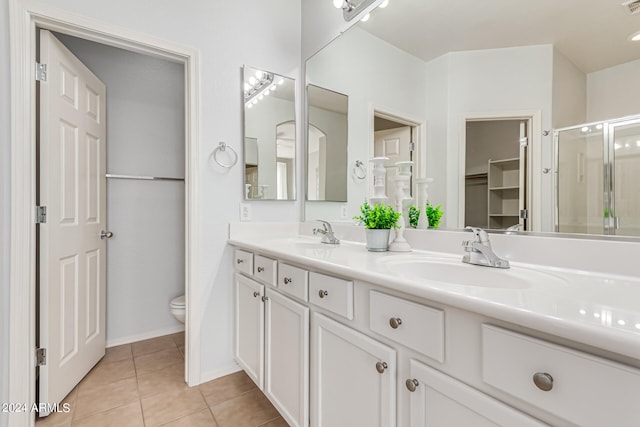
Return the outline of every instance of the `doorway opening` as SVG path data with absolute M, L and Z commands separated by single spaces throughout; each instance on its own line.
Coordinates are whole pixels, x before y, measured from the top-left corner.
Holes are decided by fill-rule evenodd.
M 199 301 L 189 295 L 199 295 L 198 283 L 191 278 L 196 271 L 199 250 L 198 233 L 198 217 L 195 203 L 197 192 L 199 102 L 198 97 L 198 54 L 196 50 L 111 26 L 98 20 L 87 18 L 42 4 L 16 0 L 11 3 L 11 42 L 12 94 L 11 105 L 12 161 L 11 176 L 12 192 L 11 211 L 12 225 L 10 277 L 10 294 L 9 397 L 11 401 L 35 403 L 35 371 L 33 362 L 36 358 L 35 326 L 36 322 L 36 191 L 37 174 L 36 153 L 36 83 L 33 70 L 36 59 L 36 28 L 42 28 L 139 53 L 180 63 L 184 68 L 184 172 L 185 265 L 184 278 L 187 309 L 186 315 L 185 378 L 189 385 L 196 385 L 200 383 Z M 22 425 L 33 425 L 35 413 L 26 412 L 13 415 L 13 422 Z
M 477 119 L 469 118 L 465 119 L 464 144 L 463 187 L 461 208 L 462 226 L 480 227 L 486 229 L 529 230 L 529 191 L 529 136 L 531 127 L 530 118 L 499 117 L 488 119 Z

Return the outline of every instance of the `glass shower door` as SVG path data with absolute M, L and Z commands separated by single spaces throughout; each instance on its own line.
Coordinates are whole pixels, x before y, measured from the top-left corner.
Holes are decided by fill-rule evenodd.
M 611 192 L 613 196 L 611 200 L 611 229 L 609 234 L 632 236 L 640 236 L 640 117 L 610 125 L 609 138 L 609 155 L 612 160 L 610 163 L 612 180 L 611 184 Z
M 599 123 L 563 129 L 555 132 L 556 156 L 556 231 L 568 233 L 595 234 L 605 234 L 605 172 L 604 124 Z

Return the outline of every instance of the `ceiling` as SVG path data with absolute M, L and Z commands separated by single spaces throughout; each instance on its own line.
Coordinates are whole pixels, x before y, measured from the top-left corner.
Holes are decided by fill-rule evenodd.
M 387 8 L 374 10 L 369 21 L 358 24 L 361 28 L 407 52 L 426 61 L 433 59 L 449 52 L 543 44 L 553 44 L 586 74 L 640 58 L 640 42 L 628 41 L 630 35 L 640 30 L 640 13 L 632 16 L 628 7 L 622 5 L 624 0 L 535 0 L 529 2 L 518 0 L 391 0 Z

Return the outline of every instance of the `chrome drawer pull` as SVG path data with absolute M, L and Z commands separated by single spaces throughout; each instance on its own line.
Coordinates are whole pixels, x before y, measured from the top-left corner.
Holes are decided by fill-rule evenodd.
M 264 271 L 264 268 L 259 266 L 258 268 L 257 266 L 257 270 L 259 274 L 260 273 Z
M 550 374 L 546 373 L 542 373 L 538 372 L 533 375 L 533 381 L 539 389 L 544 391 L 548 391 L 552 390 L 553 386 L 553 378 Z
M 244 262 L 244 260 L 242 259 L 237 259 L 237 264 L 240 264 Z
M 402 321 L 401 318 L 393 317 L 391 319 L 390 317 L 389 323 L 391 327 L 391 328 L 396 329 L 401 325 L 402 325 Z
M 328 291 L 324 290 L 320 290 L 319 293 L 319 297 L 322 298 L 323 298 L 328 295 Z
M 284 284 L 288 284 L 293 282 L 293 280 L 291 278 L 285 277 L 283 281 L 284 281 Z
M 376 369 L 379 373 L 383 374 L 388 367 L 388 364 L 385 362 L 377 362 L 376 365 Z
M 407 388 L 410 392 L 415 392 L 417 388 L 419 385 L 419 383 L 417 379 L 407 379 L 405 383 L 405 384 Z

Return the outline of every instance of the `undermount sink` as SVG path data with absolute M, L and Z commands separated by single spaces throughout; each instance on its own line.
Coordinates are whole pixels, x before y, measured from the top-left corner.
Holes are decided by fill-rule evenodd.
M 408 256 L 408 257 L 393 256 L 379 259 L 379 266 L 386 269 L 392 274 L 403 278 L 417 280 L 430 280 L 466 286 L 471 286 L 489 288 L 518 289 L 524 289 L 538 283 L 548 285 L 561 285 L 566 282 L 557 276 L 527 268 L 519 267 L 512 267 L 508 269 L 501 269 L 467 264 L 449 259 Z

